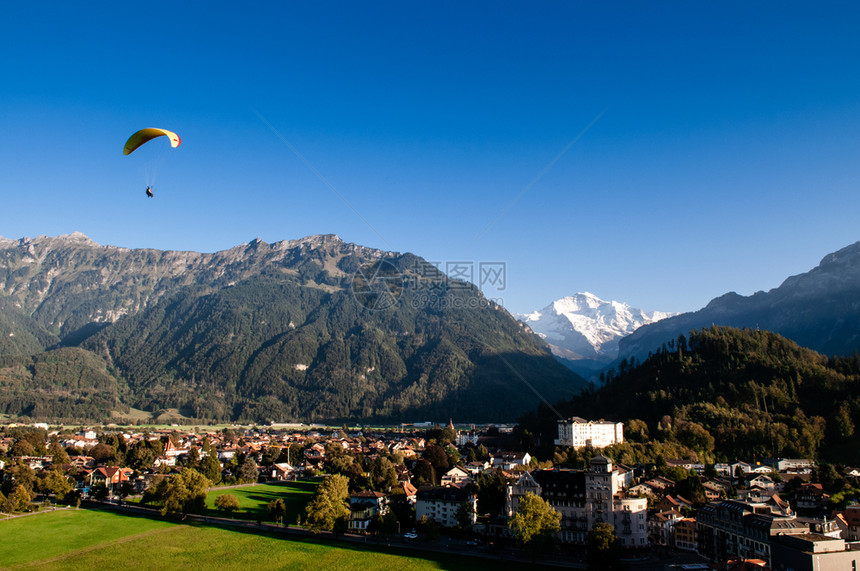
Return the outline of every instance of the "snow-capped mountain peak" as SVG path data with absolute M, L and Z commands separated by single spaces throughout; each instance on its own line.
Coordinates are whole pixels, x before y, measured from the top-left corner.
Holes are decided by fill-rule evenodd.
M 605 301 L 590 292 L 582 292 L 556 300 L 540 310 L 516 316 L 550 344 L 557 355 L 569 359 L 590 359 L 611 360 L 618 356 L 618 340 L 630 334 L 640 326 L 651 323 L 672 315 L 665 312 L 657 312 L 647 313 L 619 301 Z

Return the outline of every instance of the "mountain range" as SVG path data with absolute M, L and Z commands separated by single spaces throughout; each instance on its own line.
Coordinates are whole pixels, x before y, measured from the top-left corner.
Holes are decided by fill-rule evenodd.
M 766 330 L 774 332 L 825 355 L 851 355 L 860 348 L 860 241 L 827 255 L 809 272 L 787 278 L 781 285 L 766 292 L 761 291 L 749 296 L 742 296 L 732 291 L 714 299 L 699 311 L 681 314 L 643 326 L 619 341 L 619 358 L 634 357 L 641 360 L 670 340 L 713 325 Z
M 214 254 L 101 246 L 80 233 L 62 236 L 0 240 L 0 414 L 44 419 L 91 420 L 156 417 L 168 409 L 200 421 L 270 421 L 463 419 L 497 421 L 512 419 L 538 402 L 551 403 L 577 395 L 588 383 L 554 358 L 552 353 L 590 376 L 617 355 L 616 364 L 641 361 L 692 331 L 719 325 L 772 331 L 826 355 L 849 355 L 860 349 L 860 241 L 825 257 L 814 270 L 786 279 L 778 288 L 748 296 L 726 293 L 699 311 L 672 316 L 644 312 L 582 292 L 516 319 L 469 283 L 449 278 L 415 254 L 387 252 L 344 242 L 334 234 L 268 244 L 259 239 Z
M 586 359 L 613 360 L 618 356 L 618 342 L 620 338 L 627 336 L 643 325 L 656 322 L 673 314 L 655 311 L 650 314 L 629 306 L 626 302 L 605 301 L 590 293 L 586 292 L 562 298 L 553 302 L 540 310 L 517 316 L 536 333 L 548 342 L 557 356 L 573 360 Z
M 680 314 L 661 312 L 646 313 L 621 302 L 603 300 L 588 292 L 562 298 L 537 311 L 516 316 L 547 342 L 558 359 L 577 373 L 593 379 L 600 370 L 615 366 L 623 359 L 643 359 L 679 336 L 714 325 L 767 330 L 780 334 L 802 345 L 827 355 L 849 355 L 860 349 L 860 241 L 824 257 L 817 267 L 806 273 L 787 278 L 780 286 L 767 292 L 760 291 L 748 297 L 731 292 L 713 300 L 701 310 Z
M 60 236 L 0 240 L 0 413 L 38 418 L 91 420 L 178 408 L 183 417 L 211 421 L 239 420 L 270 421 L 462 419 L 496 421 L 509 420 L 541 401 L 552 402 L 579 393 L 586 381 L 554 360 L 547 346 L 501 307 L 483 297 L 476 286 L 448 278 L 418 256 L 370 249 L 328 234 L 270 244 L 258 239 L 221 252 L 209 253 L 131 249 L 99 245 L 81 233 Z

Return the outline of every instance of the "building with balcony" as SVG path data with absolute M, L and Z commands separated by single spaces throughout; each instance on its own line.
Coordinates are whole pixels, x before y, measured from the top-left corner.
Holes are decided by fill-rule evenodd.
M 348 525 L 349 532 L 364 532 L 368 531 L 372 519 L 378 514 L 385 515 L 387 512 L 387 504 L 385 495 L 379 492 L 371 491 L 361 491 L 350 495 L 349 500 L 350 513 Z
M 445 527 L 457 527 L 464 523 L 474 525 L 477 519 L 477 497 L 475 493 L 463 488 L 452 487 L 422 487 L 417 490 L 416 499 L 416 520 L 426 517 L 433 520 L 438 524 Z

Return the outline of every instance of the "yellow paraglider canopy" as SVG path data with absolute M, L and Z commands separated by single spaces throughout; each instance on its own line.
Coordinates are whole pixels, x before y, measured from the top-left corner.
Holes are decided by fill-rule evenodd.
M 175 133 L 164 129 L 156 128 L 145 128 L 135 133 L 129 138 L 124 147 L 123 154 L 128 155 L 142 145 L 151 140 L 158 137 L 165 136 L 169 138 L 171 146 L 174 148 L 179 146 L 181 142 L 180 137 Z

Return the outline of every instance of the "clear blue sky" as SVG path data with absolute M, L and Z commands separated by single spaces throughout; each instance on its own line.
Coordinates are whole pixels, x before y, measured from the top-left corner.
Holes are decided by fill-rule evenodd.
M 410 251 L 434 261 L 507 262 L 507 289 L 487 291 L 514 312 L 536 309 L 561 296 L 584 290 L 648 310 L 693 311 L 727 290 L 745 294 L 775 287 L 787 276 L 812 269 L 824 255 L 860 239 L 860 10 L 855 3 L 762 2 L 398 2 L 156 2 L 134 3 L 7 3 L 0 26 L 0 236 L 15 238 L 82 231 L 100 244 L 213 252 L 261 237 L 268 242 L 334 232 L 345 240 L 387 250 Z M 166 153 L 164 139 L 125 158 L 120 150 L 129 134 L 149 125 L 174 130 L 184 138 L 181 147 Z M 145 161 L 161 161 L 153 200 L 145 198 Z

